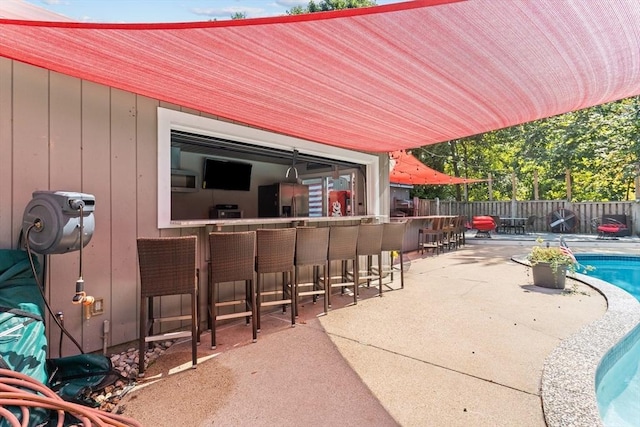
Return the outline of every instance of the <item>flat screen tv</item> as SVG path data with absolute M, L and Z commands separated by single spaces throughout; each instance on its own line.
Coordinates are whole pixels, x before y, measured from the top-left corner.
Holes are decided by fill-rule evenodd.
M 203 189 L 213 189 L 242 191 L 250 191 L 252 164 L 233 161 L 205 158 L 204 163 L 202 186 Z

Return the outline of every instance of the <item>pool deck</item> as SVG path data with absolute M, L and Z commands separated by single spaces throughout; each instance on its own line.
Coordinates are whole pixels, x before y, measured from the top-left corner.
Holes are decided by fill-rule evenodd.
M 491 239 L 475 239 L 470 234 L 465 247 L 436 256 L 413 254 L 405 278 L 405 289 L 388 292 L 380 299 L 366 288 L 358 305 L 339 307 L 337 301 L 328 316 L 318 316 L 322 304 L 304 304 L 297 326 L 291 329 L 282 313 L 267 314 L 257 343 L 250 344 L 250 331 L 243 326 L 230 325 L 220 332 L 218 350 L 208 350 L 208 334 L 204 334 L 199 350 L 201 362 L 196 369 L 169 374 L 177 365 L 189 360 L 188 345 L 176 345 L 148 371 L 149 386 L 129 393 L 123 401 L 125 413 L 150 426 L 195 425 L 268 426 L 331 425 L 422 426 L 594 426 L 601 425 L 595 403 L 595 370 L 602 356 L 640 320 L 640 307 L 626 292 L 590 277 L 591 287 L 570 279 L 578 291 L 570 294 L 533 286 L 527 268 L 518 263 L 538 236 L 496 236 Z M 609 241 L 595 241 L 564 235 L 574 252 L 587 251 L 638 253 L 640 238 L 631 238 Z M 554 242 L 558 235 L 542 235 L 543 240 Z

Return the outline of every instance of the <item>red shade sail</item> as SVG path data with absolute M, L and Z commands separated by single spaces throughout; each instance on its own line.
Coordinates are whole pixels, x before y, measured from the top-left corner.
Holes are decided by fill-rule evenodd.
M 27 21 L 0 19 L 0 56 L 281 133 L 336 146 L 370 152 L 385 152 L 430 144 L 476 134 L 640 94 L 640 3 L 636 0 L 585 1 L 581 0 L 479 0 L 455 2 L 444 0 L 419 0 L 369 8 L 283 17 L 177 24 L 109 24 Z M 16 17 L 16 13 L 4 13 L 0 1 L 0 16 Z
M 389 180 L 391 183 L 420 185 L 425 184 L 435 185 L 458 184 L 471 183 L 485 181 L 480 179 L 467 179 L 448 175 L 437 171 L 427 166 L 412 155 L 401 150 L 390 153 L 390 158 L 392 166 L 390 173 Z

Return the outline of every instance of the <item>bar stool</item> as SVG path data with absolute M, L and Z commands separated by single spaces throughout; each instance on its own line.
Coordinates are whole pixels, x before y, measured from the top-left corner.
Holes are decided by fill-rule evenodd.
M 261 329 L 261 312 L 262 306 L 282 305 L 284 314 L 286 310 L 286 305 L 291 304 L 291 324 L 295 327 L 295 297 L 296 293 L 294 277 L 294 261 L 296 234 L 296 228 L 285 228 L 283 229 L 258 229 L 256 233 L 257 243 L 256 262 L 257 284 L 256 296 L 257 302 L 257 330 Z M 276 285 L 272 291 L 263 290 L 263 275 L 267 273 L 282 273 L 282 288 L 279 292 Z M 281 299 L 266 301 L 262 298 L 270 295 L 281 296 Z
M 330 272 L 328 292 L 327 294 L 328 304 L 331 308 L 331 288 L 340 287 L 343 295 L 346 288 L 353 287 L 353 303 L 357 305 L 357 285 L 358 281 L 357 256 L 357 245 L 359 226 L 354 224 L 353 226 L 334 226 L 330 227 L 329 238 L 329 247 L 328 256 Z M 331 275 L 332 261 L 339 261 L 341 266 L 339 274 Z M 352 281 L 347 274 L 347 262 L 351 260 L 355 278 Z
M 327 286 L 328 280 L 328 265 L 329 227 L 298 227 L 296 234 L 295 269 L 296 303 L 296 315 L 299 304 L 299 298 L 302 296 L 313 296 L 313 302 L 316 303 L 318 295 L 324 295 L 324 314 L 327 314 L 328 310 Z M 312 266 L 313 270 L 312 274 L 311 281 L 307 283 L 300 283 L 300 266 Z M 320 277 L 320 267 L 322 267 L 322 280 Z M 302 291 L 301 289 L 310 288 L 309 290 Z
M 400 276 L 401 288 L 404 288 L 404 272 L 403 251 L 404 237 L 406 230 L 406 220 L 401 222 L 394 222 L 384 223 L 383 227 L 382 248 L 382 252 L 388 252 L 390 261 L 389 269 L 383 269 L 382 275 L 389 274 L 392 282 L 393 280 L 394 269 L 393 266 L 393 252 L 397 252 L 399 257 L 400 271 Z
M 379 296 L 382 296 L 382 244 L 384 224 L 360 224 L 359 227 L 356 252 L 358 256 L 356 260 L 356 268 L 358 271 L 358 279 L 356 282 L 359 286 L 361 281 L 366 281 L 367 287 L 370 287 L 371 281 L 377 280 L 379 285 Z M 365 269 L 360 269 L 360 256 L 366 257 Z M 378 267 L 373 269 L 373 256 L 377 257 Z
M 198 323 L 198 284 L 196 262 L 196 236 L 185 237 L 137 238 L 137 248 L 139 261 L 140 281 L 139 370 L 139 376 L 143 378 L 145 369 L 145 348 L 148 342 L 186 337 L 191 337 L 192 347 L 192 368 L 197 366 L 197 344 L 199 340 Z M 191 298 L 191 311 L 189 315 L 171 316 L 163 316 L 154 314 L 154 298 L 164 296 L 189 294 Z M 156 323 L 181 321 L 190 320 L 190 331 L 185 331 L 153 334 L 153 325 Z
M 451 216 L 445 216 L 442 220 L 442 226 L 441 224 L 442 234 L 442 239 L 441 246 L 443 250 L 445 249 L 450 250 L 456 247 L 455 236 L 455 217 Z
M 455 219 L 455 240 L 456 248 L 458 248 L 466 243 L 465 238 L 465 217 L 459 214 Z
M 211 326 L 211 348 L 216 349 L 216 333 L 217 321 L 245 317 L 247 326 L 252 318 L 253 343 L 257 341 L 257 328 L 256 299 L 254 285 L 256 242 L 256 231 L 250 231 L 246 232 L 213 232 L 209 234 L 210 259 L 209 268 L 209 301 L 208 305 L 209 317 L 209 322 Z M 231 295 L 235 295 L 233 281 L 245 281 L 244 295 L 242 299 L 220 299 L 220 289 L 223 284 L 227 284 Z M 232 307 L 238 305 L 244 306 L 244 311 L 225 314 L 219 314 L 219 307 Z
M 425 249 L 431 249 L 437 256 L 439 253 L 443 234 L 442 227 L 441 228 L 443 218 L 439 217 L 436 217 L 432 219 L 429 227 L 424 227 L 419 229 L 419 237 L 418 235 L 419 249 L 423 255 Z

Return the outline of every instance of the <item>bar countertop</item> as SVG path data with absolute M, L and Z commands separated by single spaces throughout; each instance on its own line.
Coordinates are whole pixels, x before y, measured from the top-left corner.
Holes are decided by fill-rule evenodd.
M 268 218 L 228 219 L 207 219 L 185 220 L 171 220 L 171 228 L 196 227 L 200 227 L 213 226 L 219 228 L 227 226 L 240 226 L 253 225 L 276 224 L 286 224 L 303 225 L 308 223 L 325 222 L 363 221 L 375 221 L 383 217 L 372 215 L 365 215 L 363 216 L 318 217 L 288 217 Z

